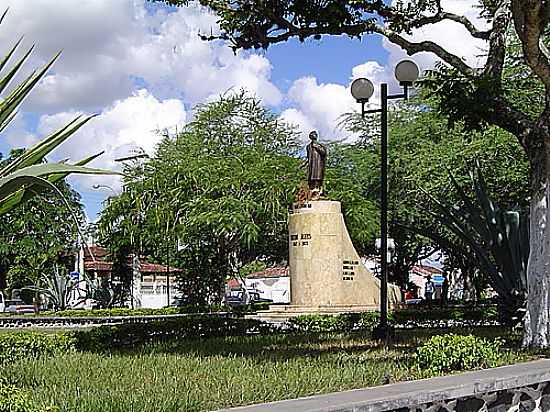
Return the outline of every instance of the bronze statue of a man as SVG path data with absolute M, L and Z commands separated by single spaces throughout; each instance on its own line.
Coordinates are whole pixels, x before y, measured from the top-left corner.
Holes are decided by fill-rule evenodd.
M 309 135 L 311 142 L 306 147 L 308 171 L 308 186 L 311 191 L 320 194 L 322 188 L 324 177 L 327 152 L 326 148 L 324 146 L 317 142 L 318 136 L 317 131 L 313 131 Z

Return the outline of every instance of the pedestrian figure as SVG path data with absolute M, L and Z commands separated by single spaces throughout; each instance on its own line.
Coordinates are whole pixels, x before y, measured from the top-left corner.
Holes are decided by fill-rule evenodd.
M 449 285 L 449 281 L 446 275 L 444 278 L 442 285 L 441 306 L 446 305 L 448 301 Z
M 433 297 L 434 289 L 434 284 L 431 279 L 431 276 L 427 276 L 427 281 L 425 285 L 425 298 L 430 304 L 431 302 Z

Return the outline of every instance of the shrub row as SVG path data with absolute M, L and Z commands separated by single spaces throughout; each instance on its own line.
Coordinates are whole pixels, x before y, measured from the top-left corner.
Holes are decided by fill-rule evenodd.
M 419 328 L 488 326 L 498 324 L 498 314 L 495 306 L 481 307 L 437 308 L 419 308 L 398 310 L 389 314 L 389 321 L 395 328 Z M 292 331 L 303 332 L 347 332 L 363 330 L 370 331 L 378 324 L 380 316 L 378 312 L 365 312 L 361 313 L 352 313 L 336 315 L 303 315 L 290 319 L 289 323 Z
M 87 350 L 96 351 L 112 349 L 130 348 L 152 342 L 166 341 L 181 338 L 200 338 L 234 336 L 241 336 L 253 334 L 270 334 L 276 332 L 277 328 L 269 324 L 260 321 L 238 318 L 226 318 L 196 315 L 187 317 L 133 324 L 105 325 L 87 330 L 72 332 L 71 336 L 75 341 L 76 348 L 80 350 Z
M 203 315 L 189 315 L 191 316 L 141 323 L 106 325 L 90 329 L 54 334 L 35 332 L 0 333 L 0 364 L 24 358 L 55 354 L 72 350 L 102 350 L 114 348 L 127 348 L 145 344 L 154 341 L 163 341 L 180 338 L 199 338 L 233 336 L 242 336 L 252 334 L 269 334 L 282 331 L 274 326 L 260 321 L 240 318 L 231 318 Z M 300 333 L 370 331 L 379 323 L 379 314 L 374 312 L 334 315 L 306 315 L 291 319 L 287 331 Z M 453 312 L 443 311 L 443 315 L 436 310 L 411 310 L 394 312 L 391 317 L 392 322 L 398 326 L 402 324 L 409 325 L 413 320 L 415 325 L 442 321 L 468 322 L 479 322 L 493 320 L 492 315 L 485 312 L 480 313 L 454 309 Z M 441 319 L 445 315 L 452 319 Z
M 269 303 L 260 303 L 256 304 L 244 305 L 236 307 L 231 307 L 223 305 L 189 305 L 181 307 L 168 307 L 156 309 L 144 308 L 135 309 L 125 308 L 98 309 L 86 310 L 42 311 L 33 316 L 75 317 L 104 317 L 127 316 L 142 316 L 155 315 L 159 316 L 180 314 L 195 313 L 229 312 L 238 313 L 247 313 L 262 310 L 267 310 L 269 307 Z M 1 313 L 0 316 L 14 316 L 14 313 Z
M 0 334 L 0 365 L 8 362 L 12 362 L 18 359 L 36 357 L 44 355 L 54 355 L 60 353 L 65 353 L 74 349 L 75 341 L 74 337 L 69 334 L 62 333 L 56 334 L 50 334 L 38 332 L 19 332 L 11 333 L 8 332 Z
M 293 331 L 306 333 L 313 332 L 346 332 L 363 330 L 366 331 L 372 331 L 374 327 L 378 324 L 380 316 L 378 312 L 365 312 L 361 313 L 351 313 L 336 315 L 304 315 L 298 316 L 289 320 L 290 329 Z
M 390 320 L 396 327 L 405 328 L 461 327 L 482 326 L 489 326 L 499 324 L 499 317 L 496 305 L 485 305 L 487 306 L 459 307 L 438 307 L 410 308 L 393 311 L 390 316 Z
M 502 343 L 500 340 L 489 340 L 471 335 L 462 335 L 448 334 L 431 337 L 426 343 L 417 348 L 416 354 L 419 367 L 431 374 L 476 368 L 483 368 L 496 366 L 499 359 Z
M 142 323 L 107 325 L 82 330 L 54 333 L 31 331 L 4 332 L 0 334 L 0 370 L 2 364 L 24 358 L 31 358 L 43 356 L 50 356 L 77 350 L 85 350 L 95 351 L 135 347 L 151 342 L 167 341 L 172 339 L 185 338 L 198 338 L 236 336 L 243 336 L 253 334 L 270 334 L 279 330 L 275 327 L 261 321 L 238 318 L 225 318 L 203 315 L 192 315 L 188 317 Z

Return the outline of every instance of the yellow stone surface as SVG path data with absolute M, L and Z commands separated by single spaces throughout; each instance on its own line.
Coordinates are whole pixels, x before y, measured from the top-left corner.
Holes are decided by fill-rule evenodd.
M 352 243 L 342 215 L 340 202 L 320 200 L 293 205 L 289 221 L 289 269 L 291 280 L 291 304 L 283 308 L 279 306 L 278 310 L 302 312 L 342 312 L 378 309 L 380 300 L 380 282 L 362 263 Z M 399 301 L 399 289 L 394 285 L 388 285 L 388 299 L 390 306 Z

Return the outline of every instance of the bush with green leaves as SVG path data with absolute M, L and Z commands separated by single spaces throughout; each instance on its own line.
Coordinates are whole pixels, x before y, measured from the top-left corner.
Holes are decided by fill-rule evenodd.
M 46 311 L 38 313 L 37 316 L 75 317 L 95 317 L 100 318 L 104 317 L 127 316 L 159 316 L 183 314 L 198 313 L 231 312 L 238 314 L 250 313 L 260 310 L 265 310 L 269 308 L 269 303 L 254 304 L 232 307 L 221 305 L 188 305 L 180 307 L 168 307 L 155 309 L 151 308 L 139 308 L 135 309 L 127 308 L 116 308 L 104 309 L 82 310 Z
M 496 305 L 484 305 L 486 306 L 466 307 L 429 307 L 409 308 L 396 310 L 391 313 L 391 318 L 392 322 L 396 327 L 403 328 L 417 328 L 422 327 L 435 328 L 440 327 L 444 328 L 451 327 L 465 327 L 490 326 L 499 324 L 499 315 Z
M 31 394 L 27 391 L 10 384 L 3 378 L 0 378 L 0 412 L 54 412 L 59 410 L 53 407 L 39 407 L 31 398 Z
M 133 323 L 113 325 L 105 325 L 87 330 L 75 331 L 71 335 L 75 340 L 76 348 L 80 350 L 99 351 L 114 349 L 132 348 L 153 342 L 163 342 L 178 339 L 222 337 L 233 336 L 242 336 L 256 334 L 267 335 L 280 331 L 277 327 L 261 321 L 248 319 L 213 316 L 191 315 L 190 316 L 175 318 L 166 320 L 143 323 Z
M 435 308 L 409 308 L 392 311 L 389 315 L 389 321 L 394 327 L 410 329 L 419 328 L 464 327 L 489 326 L 498 324 L 498 313 L 495 305 L 475 307 Z M 351 313 L 331 315 L 302 315 L 289 320 L 290 328 L 297 332 L 331 332 L 372 331 L 379 322 L 380 317 L 378 312 L 365 312 L 361 313 Z
M 13 362 L 19 359 L 46 356 L 50 356 L 75 350 L 75 340 L 68 334 L 52 334 L 41 332 L 32 332 L 28 331 L 22 332 L 8 332 L 0 334 L 0 365 L 7 363 Z
M 491 340 L 471 335 L 462 335 L 448 334 L 442 335 L 434 336 L 422 345 L 417 348 L 416 354 L 419 367 L 431 373 L 438 373 L 469 369 L 492 367 L 496 366 L 499 360 L 502 343 L 499 339 Z
M 365 312 L 361 313 L 350 313 L 335 315 L 303 315 L 290 319 L 289 323 L 293 331 L 306 333 L 313 332 L 346 332 L 363 330 L 364 331 L 372 331 L 379 321 L 379 316 L 378 312 Z

